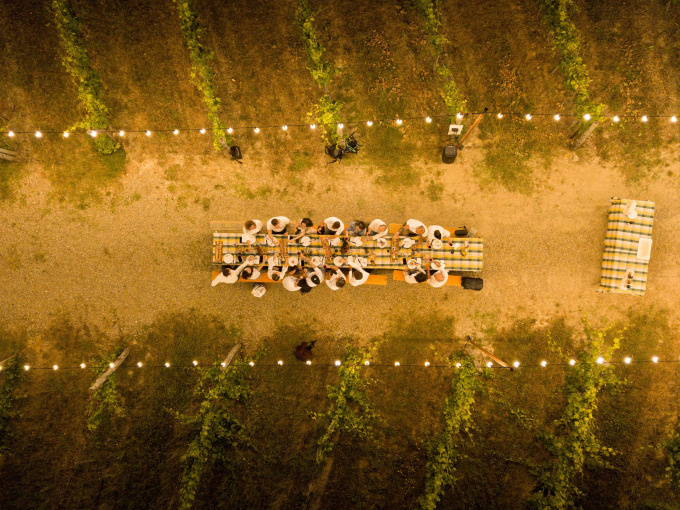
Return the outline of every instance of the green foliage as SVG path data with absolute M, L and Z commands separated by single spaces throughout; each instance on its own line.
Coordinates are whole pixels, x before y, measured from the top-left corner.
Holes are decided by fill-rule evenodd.
M 666 473 L 673 489 L 680 492 L 680 420 L 678 420 L 674 430 L 670 437 L 662 444 L 667 459 L 668 465 L 666 468 Z
M 453 80 L 453 75 L 449 67 L 443 64 L 439 64 L 439 58 L 443 50 L 443 46 L 449 42 L 447 38 L 441 32 L 442 26 L 438 16 L 438 9 L 436 3 L 432 0 L 414 0 L 414 4 L 420 16 L 424 22 L 424 28 L 429 37 L 431 46 L 437 59 L 435 67 L 437 73 L 443 81 L 440 94 L 452 118 L 458 113 L 465 111 L 466 106 L 466 102 L 462 93 Z
M 89 398 L 87 414 L 87 430 L 92 434 L 96 433 L 102 425 L 110 425 L 114 417 L 121 414 L 123 410 L 122 402 L 116 388 L 115 373 L 112 373 Z M 91 363 L 93 370 L 97 377 L 101 376 L 109 367 L 109 364 L 116 360 L 124 349 L 119 347 L 116 351 L 99 357 Z
M 323 462 L 337 440 L 337 435 L 342 432 L 352 433 L 363 439 L 370 436 L 372 428 L 371 422 L 376 419 L 377 415 L 368 401 L 366 394 L 366 388 L 368 381 L 361 376 L 361 372 L 374 349 L 375 345 L 365 349 L 357 349 L 348 344 L 345 348 L 345 352 L 339 371 L 339 380 L 337 384 L 327 386 L 330 405 L 324 413 L 313 413 L 313 419 L 324 421 L 325 431 L 317 443 L 316 460 L 319 464 Z
M 71 130 L 83 129 L 88 130 L 107 130 L 109 125 L 108 120 L 108 109 L 104 102 L 102 95 L 103 87 L 100 76 L 91 66 L 90 60 L 84 45 L 81 23 L 67 0 L 52 0 L 52 6 L 63 51 L 62 63 L 76 84 L 80 103 L 85 112 L 83 119 L 74 125 Z M 108 135 L 100 134 L 93 141 L 95 148 L 102 154 L 110 154 L 121 148 L 119 144 Z
M 21 368 L 21 360 L 15 357 L 5 363 L 0 374 L 0 460 L 4 453 L 8 452 L 8 446 L 14 435 L 14 431 L 12 425 L 12 420 L 17 414 L 14 408 L 14 404 L 18 396 L 16 391 L 23 377 L 23 372 Z
M 588 72 L 580 54 L 580 44 L 578 32 L 574 24 L 570 19 L 568 11 L 573 4 L 573 0 L 541 0 L 541 8 L 544 20 L 553 38 L 553 44 L 560 55 L 560 68 L 564 76 L 566 88 L 575 94 L 574 98 L 575 112 L 580 118 L 586 113 L 591 113 L 592 121 L 601 120 L 604 108 L 604 104 L 596 104 L 591 100 L 589 91 L 590 79 Z
M 314 18 L 308 0 L 297 0 L 298 7 L 296 11 L 296 21 L 301 29 L 302 37 L 309 62 L 308 67 L 312 77 L 320 88 L 324 90 L 328 88 L 332 78 L 339 70 L 324 59 L 325 48 L 319 41 L 314 26 Z M 308 114 L 310 120 L 322 128 L 322 137 L 326 143 L 336 144 L 338 140 L 336 127 L 340 120 L 340 110 L 343 102 L 336 100 L 332 100 L 326 92 Z
M 174 0 L 179 14 L 181 31 L 188 49 L 192 66 L 191 79 L 201 95 L 208 110 L 208 115 L 212 123 L 213 143 L 215 148 L 219 150 L 224 148 L 220 138 L 228 145 L 232 144 L 233 138 L 226 133 L 227 126 L 219 117 L 221 110 L 221 101 L 218 96 L 214 79 L 214 73 L 209 64 L 213 57 L 213 52 L 204 46 L 203 39 L 205 31 L 198 19 L 198 15 L 193 6 L 191 0 Z
M 566 508 L 574 506 L 574 500 L 583 494 L 577 486 L 577 478 L 582 475 L 586 466 L 609 466 L 605 459 L 615 453 L 612 449 L 602 445 L 596 435 L 597 429 L 594 416 L 597 407 L 600 390 L 608 386 L 616 386 L 621 382 L 616 378 L 610 365 L 597 363 L 597 358 L 611 359 L 612 355 L 619 347 L 621 339 L 620 334 L 614 335 L 610 345 L 607 345 L 608 330 L 596 330 L 585 324 L 586 347 L 576 358 L 577 363 L 567 368 L 566 377 L 562 389 L 565 402 L 561 415 L 553 424 L 552 431 L 543 431 L 538 434 L 538 438 L 546 447 L 551 457 L 546 463 L 537 469 L 537 481 L 534 491 L 529 500 L 533 508 L 543 509 Z M 551 342 L 553 349 L 561 353 L 560 349 Z M 568 357 L 562 356 L 566 362 Z
M 475 395 L 481 388 L 474 362 L 467 358 L 461 361 L 461 366 L 455 371 L 451 384 L 451 394 L 445 401 L 442 413 L 443 430 L 436 436 L 430 445 L 426 470 L 425 491 L 418 501 L 421 508 L 429 510 L 435 509 L 446 486 L 455 484 L 456 480 L 455 473 L 457 463 L 462 457 L 460 450 L 462 445 L 468 437 L 473 426 L 472 419 L 472 410 L 475 400 Z M 453 360 L 449 359 L 449 363 L 453 365 Z
M 179 415 L 180 419 L 191 426 L 196 433 L 183 457 L 184 469 L 180 491 L 180 508 L 187 509 L 193 506 L 203 475 L 215 462 L 228 463 L 230 450 L 234 449 L 241 445 L 250 445 L 246 427 L 230 410 L 234 403 L 243 403 L 250 395 L 250 388 L 248 382 L 248 376 L 250 369 L 248 365 L 249 359 L 235 360 L 223 371 L 217 364 L 205 373 L 195 393 L 203 399 L 195 416 Z

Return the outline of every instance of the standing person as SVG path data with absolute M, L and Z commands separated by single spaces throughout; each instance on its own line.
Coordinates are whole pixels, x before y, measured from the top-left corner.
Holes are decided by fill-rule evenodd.
M 438 225 L 432 225 L 428 227 L 428 232 L 427 241 L 431 246 L 433 240 L 437 239 L 443 242 L 443 239 L 451 236 L 451 233 L 449 231 Z
M 361 265 L 355 257 L 349 255 L 348 259 L 348 263 L 351 268 L 349 272 L 349 283 L 353 286 L 358 286 L 363 284 L 368 280 L 369 274 Z
M 327 269 L 325 282 L 331 290 L 337 290 L 343 287 L 346 283 L 347 278 L 341 269 L 339 269 L 336 265 L 332 264 L 330 265 L 326 265 L 325 268 Z
M 260 220 L 253 219 L 245 221 L 243 228 L 242 242 L 247 242 L 249 249 L 252 244 L 256 243 L 256 234 L 259 233 L 262 228 L 263 224 Z
M 392 243 L 395 244 L 400 236 L 418 237 L 417 238 L 415 249 L 417 249 L 419 246 L 428 235 L 428 230 L 424 223 L 418 220 L 413 219 L 409 219 L 394 235 Z
M 388 231 L 388 226 L 383 220 L 379 219 L 375 219 L 367 226 L 367 234 L 372 240 L 376 240 L 387 235 Z
M 227 266 L 223 266 L 222 273 L 213 280 L 211 285 L 215 286 L 220 283 L 228 283 L 232 284 L 238 281 L 239 277 L 246 267 L 252 264 L 252 259 L 250 260 L 246 259 L 241 265 L 234 269 Z
M 274 239 L 274 234 L 280 235 L 287 233 L 287 229 L 290 223 L 289 217 L 281 216 L 277 216 L 269 219 L 267 223 L 267 233 L 268 237 L 273 244 L 278 246 L 279 242 L 275 237 Z
M 316 229 L 311 219 L 309 218 L 302 218 L 297 224 L 295 228 L 295 236 L 291 240 L 291 242 L 295 242 L 303 236 L 316 233 Z
M 295 348 L 294 354 L 297 359 L 301 361 L 307 361 L 312 359 L 313 355 L 312 350 L 317 340 L 315 340 L 309 343 L 304 341 Z
M 431 267 L 429 277 L 426 282 L 434 288 L 438 288 L 444 286 L 448 280 L 448 272 L 445 267 L 444 262 L 440 260 L 434 260 L 430 259 Z
M 367 229 L 367 225 L 364 221 L 360 220 L 352 220 L 347 228 L 347 232 L 350 237 L 361 236 L 365 236 Z

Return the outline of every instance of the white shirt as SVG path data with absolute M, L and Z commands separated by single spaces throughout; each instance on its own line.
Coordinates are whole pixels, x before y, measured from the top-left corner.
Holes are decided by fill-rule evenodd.
M 251 262 L 245 261 L 239 267 L 234 270 L 231 270 L 229 276 L 225 276 L 221 272 L 212 282 L 212 286 L 215 286 L 219 283 L 234 283 L 238 281 L 241 273 L 246 266 L 251 265 Z
M 425 237 L 429 236 L 428 235 L 428 230 L 425 224 L 422 222 L 418 220 L 414 219 L 409 219 L 405 224 L 409 229 L 411 233 L 416 234 L 417 234 L 416 230 L 420 227 L 424 227 L 425 231 L 423 235 Z
M 280 281 L 284 278 L 287 271 L 288 267 L 287 265 L 279 264 L 281 261 L 279 257 L 270 256 L 268 259 L 268 266 L 267 275 L 270 279 L 274 279 L 272 277 L 275 272 L 280 275 Z M 281 271 L 274 271 L 273 268 L 277 266 L 281 266 L 282 267 Z
M 325 282 L 331 290 L 338 290 L 339 288 L 337 285 L 337 281 L 342 278 L 346 279 L 346 277 L 342 270 L 338 269 L 331 277 L 326 279 Z
M 360 271 L 362 275 L 360 279 L 355 279 L 354 275 L 352 270 L 350 269 L 348 273 L 348 280 L 351 285 L 356 286 L 364 284 L 369 277 L 369 273 L 365 271 L 363 267 L 359 264 L 355 257 L 351 256 L 348 259 L 348 264 L 354 269 Z
M 344 224 L 339 218 L 335 217 L 329 217 L 324 220 L 324 224 L 327 229 L 331 232 L 333 232 L 333 235 L 338 235 L 342 234 L 345 228 Z M 340 228 L 336 230 L 332 228 L 335 222 L 340 222 Z
M 434 235 L 437 231 L 441 233 L 441 240 L 443 241 L 445 237 L 450 237 L 451 233 L 449 231 L 438 225 L 431 225 L 428 229 L 428 234 L 427 239 L 428 243 L 432 243 L 433 240 L 436 239 Z
M 307 283 L 310 287 L 314 287 L 318 284 L 313 283 L 311 279 L 311 275 L 315 274 L 319 277 L 320 283 L 324 281 L 324 272 L 318 267 L 313 267 L 315 268 L 310 268 L 311 273 L 306 279 Z
M 254 280 L 260 277 L 262 272 L 255 268 L 253 271 L 252 275 L 248 278 L 244 278 L 247 280 Z
M 386 227 L 388 227 L 386 223 L 379 219 L 375 219 L 369 224 L 368 229 L 369 232 L 379 232 L 371 237 L 373 240 L 386 236 L 388 233 L 388 228 L 385 228 L 385 231 L 381 233 L 378 231 L 379 227 L 383 225 Z
M 445 285 L 448 279 L 448 271 L 442 269 L 442 270 L 437 271 L 432 274 L 427 281 L 428 284 L 435 288 L 437 288 L 441 287 Z M 444 275 L 444 279 L 441 281 L 435 280 L 435 276 L 440 273 Z
M 293 291 L 300 291 L 301 289 L 300 287 L 296 286 L 296 284 L 298 280 L 299 279 L 293 276 L 288 276 L 284 278 L 282 282 L 283 286 L 286 290 Z
M 272 231 L 277 233 L 281 233 L 287 228 L 290 223 L 290 219 L 284 216 L 277 216 L 279 217 L 270 218 L 267 223 L 267 231 Z M 279 226 L 275 229 L 272 223 L 273 218 L 279 220 Z

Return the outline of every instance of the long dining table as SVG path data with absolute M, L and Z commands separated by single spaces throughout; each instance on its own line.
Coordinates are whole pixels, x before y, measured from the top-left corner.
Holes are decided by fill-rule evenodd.
M 306 254 L 309 258 L 318 257 L 317 261 L 330 264 L 340 261 L 339 267 L 349 267 L 347 257 L 351 256 L 365 259 L 364 264 L 368 269 L 402 269 L 406 263 L 412 259 L 418 264 L 424 264 L 430 259 L 442 261 L 447 271 L 468 272 L 481 272 L 483 264 L 483 238 L 443 238 L 441 247 L 437 249 L 431 246 L 424 240 L 416 250 L 414 244 L 410 247 L 404 247 L 404 239 L 414 239 L 401 237 L 397 241 L 400 245 L 393 256 L 391 248 L 392 236 L 385 236 L 386 246 L 380 246 L 378 240 L 369 239 L 356 246 L 351 238 L 345 251 L 341 251 L 341 246 L 329 246 L 333 260 L 325 261 L 325 251 L 322 245 L 322 238 L 331 236 L 307 235 L 309 242 L 306 247 L 299 240 L 287 243 L 287 254 L 293 258 L 292 262 L 300 263 L 300 253 Z M 247 243 L 242 241 L 242 234 L 235 232 L 213 232 L 213 265 L 236 264 L 252 255 L 256 264 L 263 262 L 267 265 L 270 257 L 281 254 L 279 246 L 271 246 L 266 234 L 256 234 L 256 242 L 249 247 Z M 257 246 L 264 257 L 264 262 L 260 259 Z M 286 236 L 274 235 L 280 241 Z

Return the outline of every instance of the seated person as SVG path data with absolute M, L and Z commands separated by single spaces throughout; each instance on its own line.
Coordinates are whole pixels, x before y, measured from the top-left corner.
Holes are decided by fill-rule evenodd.
M 353 256 L 348 256 L 348 263 L 351 268 L 349 272 L 349 283 L 353 286 L 358 286 L 363 284 L 368 280 L 369 274 Z
M 428 280 L 428 274 L 426 270 L 422 266 L 418 265 L 415 269 L 411 269 L 406 266 L 403 271 L 405 281 L 410 284 L 423 283 Z
M 309 218 L 302 218 L 298 223 L 295 228 L 295 236 L 290 240 L 293 242 L 297 241 L 297 240 L 306 235 L 312 234 L 316 233 L 316 229 L 313 224 L 312 220 Z
M 359 220 L 354 220 L 348 225 L 347 232 L 350 237 L 359 236 L 365 236 L 367 228 L 367 224 L 363 221 Z
M 288 265 L 280 264 L 281 260 L 278 256 L 270 256 L 268 259 L 268 268 L 267 275 L 271 280 L 275 281 L 280 281 L 284 278 L 286 273 L 288 269 Z
M 445 285 L 449 277 L 448 272 L 445 267 L 444 262 L 440 260 L 430 260 L 431 266 L 430 265 L 429 277 L 427 281 L 428 284 L 435 288 L 441 287 Z
M 282 282 L 283 286 L 286 290 L 293 291 L 304 291 L 305 294 L 311 290 L 311 289 L 307 284 L 305 277 L 306 277 L 306 271 L 303 270 L 293 275 L 286 276 Z
M 428 227 L 428 232 L 427 241 L 431 246 L 432 240 L 437 239 L 442 241 L 446 238 L 451 236 L 451 233 L 449 231 L 438 225 L 432 225 Z
M 275 238 L 274 238 L 273 234 L 283 234 L 287 233 L 287 229 L 290 222 L 289 218 L 282 216 L 274 217 L 269 219 L 267 223 L 267 234 L 272 243 L 275 245 L 279 244 L 279 241 Z
M 262 261 L 256 269 L 251 266 L 244 269 L 241 274 L 241 278 L 248 280 L 254 280 L 258 279 L 261 275 L 261 271 L 265 264 L 264 257 Z
M 248 220 L 244 223 L 243 230 L 243 234 L 241 238 L 241 242 L 247 242 L 249 247 L 256 242 L 256 234 L 259 233 L 262 227 L 262 222 L 258 220 Z
M 422 242 L 428 235 L 428 230 L 424 223 L 418 220 L 413 219 L 409 219 L 394 235 L 392 243 L 395 244 L 398 240 L 399 236 L 417 237 L 415 248 L 416 250 Z
M 388 234 L 388 225 L 383 221 L 379 219 L 375 219 L 368 225 L 366 234 L 373 240 L 383 237 Z
M 326 272 L 326 277 L 325 282 L 331 290 L 337 290 L 343 287 L 346 283 L 346 277 L 342 270 L 332 264 L 324 267 L 329 270 L 333 273 Z
M 329 235 L 331 240 L 339 237 L 343 232 L 345 227 L 343 222 L 338 218 L 334 217 L 330 217 L 325 219 L 323 225 L 319 227 L 318 232 L 321 235 Z
M 311 261 L 306 255 L 301 253 L 300 258 L 305 261 L 312 268 L 308 271 L 308 275 L 306 279 L 308 286 L 313 288 L 321 283 L 324 279 L 324 272 L 318 267 L 314 265 Z
M 251 265 L 253 261 L 246 260 L 239 266 L 235 269 L 227 265 L 222 266 L 222 273 L 215 278 L 212 282 L 212 286 L 215 286 L 219 283 L 233 283 L 237 282 L 241 274 L 247 266 Z

